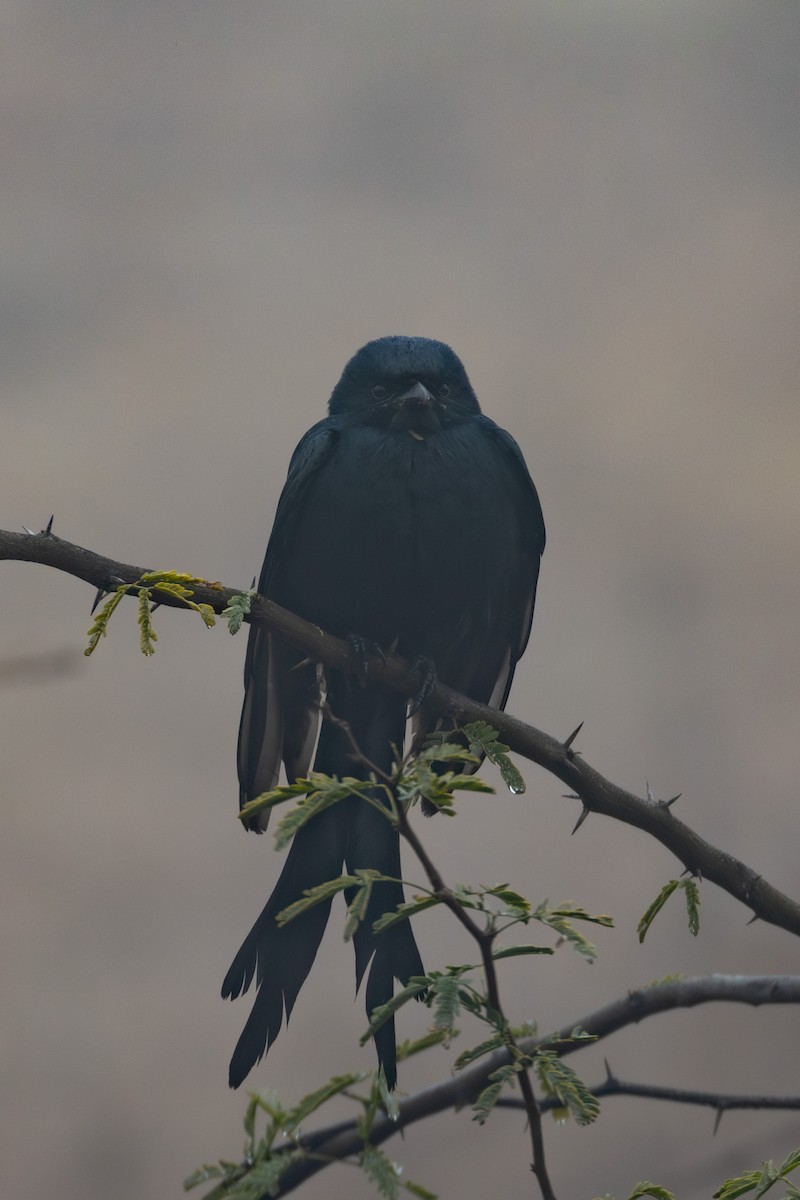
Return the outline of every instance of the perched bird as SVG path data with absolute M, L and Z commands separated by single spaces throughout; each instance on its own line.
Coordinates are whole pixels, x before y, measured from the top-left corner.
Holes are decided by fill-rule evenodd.
M 440 681 L 481 702 L 504 708 L 516 665 L 528 642 L 545 531 L 538 497 L 515 440 L 483 414 L 460 359 L 446 344 L 423 338 L 392 335 L 367 343 L 348 363 L 331 396 L 327 416 L 304 436 L 292 457 L 259 583 L 259 593 L 336 635 L 397 652 L 410 661 L 430 660 Z M 392 765 L 392 746 L 403 746 L 409 701 L 399 693 L 336 670 L 321 671 L 275 633 L 253 625 L 248 642 L 238 759 L 241 804 L 276 785 L 282 761 L 289 781 L 306 774 L 317 742 L 314 770 L 331 775 L 365 776 L 338 726 L 319 716 L 322 690 L 332 715 L 347 721 L 364 756 L 385 771 Z M 256 979 L 259 990 L 230 1064 L 230 1085 L 238 1086 L 273 1043 L 310 970 L 329 915 L 330 900 L 279 927 L 274 916 L 319 883 L 363 867 L 400 879 L 399 835 L 371 804 L 352 797 L 317 815 L 296 834 L 275 889 L 236 956 L 223 984 L 222 996 L 236 999 Z M 377 884 L 354 938 L 357 989 L 371 962 L 366 992 L 367 1013 L 392 998 L 394 983 L 424 972 L 409 921 L 375 935 L 372 923 L 404 901 L 401 883 Z M 376 1050 L 390 1089 L 396 1082 L 395 1029 L 391 1020 L 375 1034 Z M 437 722 L 423 704 L 414 719 L 418 737 Z

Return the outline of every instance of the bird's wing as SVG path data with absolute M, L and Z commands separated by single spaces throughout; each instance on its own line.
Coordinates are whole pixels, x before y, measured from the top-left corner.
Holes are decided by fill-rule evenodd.
M 504 710 L 509 693 L 516 664 L 526 649 L 531 631 L 541 557 L 545 549 L 546 533 L 539 497 L 519 447 L 511 434 L 483 415 L 480 422 L 499 447 L 509 466 L 509 478 L 513 485 L 523 534 L 520 558 L 517 571 L 510 584 L 517 589 L 516 619 L 509 631 L 508 647 L 488 702 L 490 706 Z
M 505 708 L 517 663 L 527 646 L 531 629 L 541 557 L 546 539 L 544 522 L 538 495 L 521 452 L 513 437 L 482 413 L 474 422 L 497 455 L 497 463 L 501 468 L 520 534 L 517 546 L 503 566 L 504 595 L 499 612 L 482 617 L 478 631 L 474 614 L 466 611 L 458 628 L 453 630 L 454 644 L 444 681 L 450 686 L 475 700 L 501 710 Z M 423 706 L 413 720 L 414 746 L 419 747 L 431 730 L 441 727 L 442 721 Z
M 319 717 L 320 673 L 316 664 L 304 663 L 304 655 L 265 627 L 252 625 L 249 636 L 244 671 L 245 695 L 239 732 L 238 759 L 241 807 L 249 800 L 276 786 L 282 760 L 290 780 L 306 774 L 315 743 Z M 335 422 L 328 419 L 318 423 L 301 440 L 292 458 L 287 479 L 279 503 L 259 582 L 258 593 L 269 596 L 291 541 L 296 520 L 309 482 L 327 460 L 336 434 Z M 267 812 L 257 827 L 261 832 L 266 826 Z

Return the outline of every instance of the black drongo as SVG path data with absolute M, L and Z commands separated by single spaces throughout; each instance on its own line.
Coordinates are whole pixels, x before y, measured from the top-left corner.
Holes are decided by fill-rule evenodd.
M 536 491 L 514 439 L 482 413 L 461 361 L 445 343 L 395 335 L 368 343 L 349 361 L 329 400 L 329 415 L 306 434 L 293 454 L 260 579 L 258 592 L 334 634 L 395 651 L 410 661 L 430 659 L 440 680 L 472 698 L 503 709 L 517 663 L 528 641 L 545 530 Z M 323 671 L 265 627 L 252 626 L 248 642 L 238 761 L 242 804 L 276 785 L 282 761 L 289 781 L 307 774 L 316 743 L 314 770 L 336 776 L 363 775 L 339 726 L 319 717 L 322 692 L 333 715 L 346 720 L 364 756 L 385 771 L 392 766 L 392 746 L 403 746 L 408 703 L 401 694 L 368 681 L 363 687 L 342 671 Z M 230 1084 L 237 1087 L 274 1041 L 310 969 L 326 925 L 331 902 L 321 903 L 284 925 L 276 925 L 275 916 L 316 884 L 367 867 L 400 880 L 399 835 L 372 805 L 354 796 L 321 812 L 297 833 L 274 891 L 235 958 L 223 984 L 223 996 L 236 998 L 256 979 L 259 991 L 230 1065 Z M 376 935 L 373 922 L 404 901 L 401 883 L 376 884 L 354 938 L 357 987 L 369 965 L 367 1012 L 389 1000 L 395 984 L 424 971 L 408 920 Z M 395 1030 L 391 1020 L 375 1034 L 378 1058 L 390 1087 L 396 1082 Z M 423 705 L 415 720 L 418 735 L 436 723 Z

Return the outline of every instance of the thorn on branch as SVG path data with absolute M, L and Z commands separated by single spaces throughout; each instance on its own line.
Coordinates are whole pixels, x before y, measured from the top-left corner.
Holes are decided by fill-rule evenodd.
M 30 536 L 36 536 L 35 532 L 29 528 L 23 525 L 22 528 L 24 532 Z
M 716 1110 L 716 1112 L 712 1136 L 716 1135 L 718 1131 L 724 1111 L 724 1105 L 719 1105 Z
M 667 810 L 681 797 L 682 793 L 679 793 L 667 800 L 660 800 L 657 802 L 659 807 Z
M 571 832 L 572 836 L 575 834 L 584 822 L 590 813 L 590 808 L 584 803 L 581 813 L 576 823 Z
M 123 579 L 117 576 L 110 576 L 106 582 L 106 585 L 98 588 L 90 611 L 92 615 L 105 596 L 125 582 Z
M 579 725 L 576 727 L 563 744 L 563 748 L 568 758 L 573 757 L 574 752 L 571 751 L 572 744 L 582 729 L 585 721 L 581 721 Z
M 42 531 L 45 535 L 49 535 L 52 533 L 52 529 L 54 518 L 54 514 L 51 515 L 44 530 Z

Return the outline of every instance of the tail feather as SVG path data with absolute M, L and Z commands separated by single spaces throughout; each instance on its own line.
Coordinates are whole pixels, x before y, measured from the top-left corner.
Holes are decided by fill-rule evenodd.
M 287 1023 L 298 994 L 311 968 L 328 920 L 331 901 L 322 902 L 281 927 L 274 919 L 284 909 L 303 896 L 303 892 L 341 874 L 347 823 L 337 805 L 321 813 L 295 836 L 281 875 L 269 900 L 235 957 L 222 985 L 222 997 L 234 999 L 246 992 L 255 978 L 258 990 L 252 1009 L 232 1057 L 229 1074 L 230 1087 L 238 1087 L 267 1051 L 279 1033 L 285 1013 Z
M 356 991 L 369 965 L 366 993 L 367 1016 L 391 1000 L 397 978 L 401 984 L 407 984 L 410 977 L 426 973 L 408 920 L 376 934 L 372 925 L 387 912 L 395 912 L 404 901 L 398 833 L 374 806 L 363 802 L 355 808 L 344 862 L 350 874 L 367 865 L 398 882 L 374 883 L 367 910 L 354 934 Z M 394 1016 L 373 1033 L 379 1066 L 383 1067 L 387 1086 L 394 1088 L 397 1081 L 397 1055 Z M 391 743 L 399 744 L 399 740 L 384 729 L 374 752 L 365 751 L 366 757 L 385 770 L 391 766 Z M 404 703 L 399 710 L 399 718 L 405 719 Z M 398 709 L 397 697 L 389 697 Z
M 367 1014 L 391 999 L 395 978 L 405 985 L 410 977 L 425 971 L 408 921 L 376 935 L 373 923 L 403 902 L 399 838 L 387 820 L 368 802 L 353 798 L 322 811 L 296 834 L 281 874 L 270 899 L 239 950 L 225 978 L 221 995 L 235 999 L 256 982 L 259 991 L 230 1063 L 229 1085 L 237 1088 L 274 1042 L 313 964 L 329 916 L 331 901 L 320 903 L 281 927 L 274 922 L 277 914 L 303 896 L 303 892 L 339 875 L 344 861 L 349 872 L 369 867 L 399 882 L 375 883 L 365 915 L 354 934 L 357 989 L 371 961 L 366 990 Z M 391 767 L 392 745 L 402 745 L 405 720 L 405 701 L 378 688 L 353 686 L 340 673 L 330 672 L 328 702 L 336 716 L 347 720 L 363 755 L 384 771 Z M 351 760 L 351 747 L 340 728 L 323 719 L 314 769 L 329 775 L 364 777 L 364 768 Z M 396 1083 L 395 1025 L 393 1017 L 374 1034 L 378 1059 L 391 1089 Z

